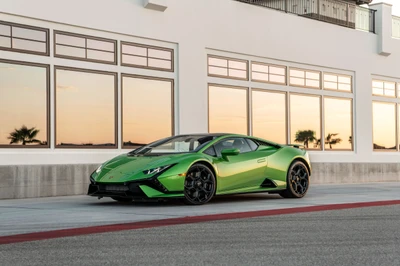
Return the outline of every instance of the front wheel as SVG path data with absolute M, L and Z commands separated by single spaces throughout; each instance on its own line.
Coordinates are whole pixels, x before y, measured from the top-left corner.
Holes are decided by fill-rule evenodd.
M 305 196 L 308 190 L 309 186 L 309 173 L 308 169 L 304 163 L 300 161 L 295 161 L 290 165 L 287 175 L 287 189 L 278 194 L 285 198 L 301 198 Z
M 184 184 L 184 189 L 185 203 L 192 205 L 200 205 L 209 202 L 215 193 L 216 187 L 216 182 L 215 177 L 212 171 L 206 166 L 202 164 L 195 164 L 190 167 L 187 173 Z

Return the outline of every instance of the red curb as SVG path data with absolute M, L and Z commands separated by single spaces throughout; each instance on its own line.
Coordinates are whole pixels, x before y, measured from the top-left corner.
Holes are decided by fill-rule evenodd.
M 267 216 L 291 214 L 299 213 L 325 211 L 367 207 L 382 206 L 395 205 L 400 204 L 400 200 L 391 200 L 389 201 L 382 201 L 368 202 L 352 203 L 336 204 L 302 207 L 281 209 L 254 211 L 207 215 L 182 217 L 157 220 L 118 224 L 76 228 L 39 232 L 5 236 L 0 236 L 0 245 L 6 244 L 42 240 L 83 235 L 130 230 L 142 229 L 165 226 L 184 224 L 236 219 L 250 218 Z

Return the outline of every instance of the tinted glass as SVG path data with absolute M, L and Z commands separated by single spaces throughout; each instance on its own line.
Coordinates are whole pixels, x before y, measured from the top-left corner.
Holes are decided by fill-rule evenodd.
M 111 146 L 115 145 L 115 128 L 116 124 L 115 117 L 115 76 L 111 74 L 106 74 L 57 69 L 56 76 L 56 144 L 62 146 L 79 146 L 83 145 L 88 146 Z
M 395 150 L 396 148 L 396 103 L 391 103 L 373 102 L 373 146 L 375 150 L 391 149 Z
M 47 144 L 47 70 L 43 67 L 20 65 L 0 62 L 0 145 L 8 145 L 12 141 L 14 145 L 40 145 Z M 35 130 L 39 131 L 34 135 Z M 22 128 L 26 125 L 26 130 Z

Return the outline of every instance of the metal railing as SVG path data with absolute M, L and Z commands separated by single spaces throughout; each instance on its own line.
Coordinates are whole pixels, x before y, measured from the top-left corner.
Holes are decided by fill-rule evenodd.
M 234 0 L 241 2 L 264 7 L 281 11 L 288 13 L 292 13 L 301 16 L 351 28 L 356 28 L 357 20 L 357 12 L 358 6 L 351 3 L 338 0 Z M 369 25 L 368 30 L 371 32 L 375 32 L 375 10 L 365 8 L 367 13 L 368 10 Z M 365 24 L 363 29 L 368 27 Z
M 376 10 L 366 8 L 358 6 L 356 8 L 356 29 L 375 33 L 375 14 Z
M 400 17 L 394 16 L 392 16 L 392 37 L 395 38 L 400 38 Z

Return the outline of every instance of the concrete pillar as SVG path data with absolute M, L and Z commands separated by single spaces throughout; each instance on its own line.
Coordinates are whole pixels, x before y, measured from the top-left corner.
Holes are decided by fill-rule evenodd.
M 383 56 L 387 56 L 391 55 L 392 51 L 392 5 L 387 3 L 377 3 L 368 6 L 371 8 L 377 10 L 375 20 L 376 29 L 376 33 L 378 36 L 378 54 Z

